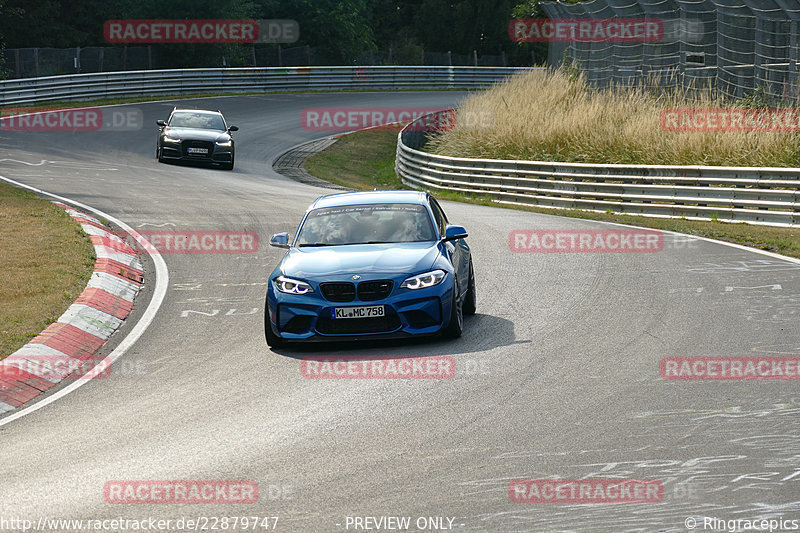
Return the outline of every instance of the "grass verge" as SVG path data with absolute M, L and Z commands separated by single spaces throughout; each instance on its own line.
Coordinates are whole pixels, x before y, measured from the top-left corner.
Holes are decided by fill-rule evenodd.
M 740 102 L 728 101 L 717 96 L 708 89 L 671 89 L 657 90 L 646 87 L 612 87 L 600 90 L 590 86 L 582 76 L 563 70 L 538 70 L 519 73 L 485 91 L 471 95 L 458 106 L 453 128 L 442 131 L 426 145 L 425 150 L 444 155 L 482 158 L 595 163 L 780 167 L 796 168 L 800 166 L 800 130 L 786 121 L 796 113 L 764 115 L 765 124 L 755 120 L 768 104 L 751 97 Z M 687 118 L 696 109 L 720 110 L 709 115 L 708 127 Z
M 397 136 L 398 132 L 394 131 L 369 130 L 342 136 L 325 150 L 308 158 L 303 165 L 310 174 L 335 184 L 361 190 L 406 188 L 396 175 L 394 170 Z
M 800 258 L 800 228 L 786 228 L 726 223 L 715 221 L 694 221 L 682 219 L 665 219 L 636 216 L 529 207 L 505 206 L 484 198 L 456 193 L 437 193 L 436 197 L 465 202 L 563 216 L 620 223 L 677 232 L 736 243 L 793 257 Z M 397 132 L 367 131 L 346 135 L 325 150 L 307 159 L 305 167 L 312 175 L 327 181 L 361 190 L 382 189 L 408 189 L 394 174 Z
M 89 238 L 75 222 L 60 208 L 30 192 L 0 182 L 0 285 L 0 359 L 9 355 L 29 341 L 59 317 L 74 301 L 85 287 L 93 270 L 95 259 L 94 249 Z

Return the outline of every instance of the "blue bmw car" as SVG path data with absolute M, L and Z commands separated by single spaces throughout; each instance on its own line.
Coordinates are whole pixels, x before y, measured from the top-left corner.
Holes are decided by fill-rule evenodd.
M 336 194 L 320 197 L 308 208 L 292 241 L 287 233 L 274 234 L 269 244 L 289 250 L 269 277 L 265 310 L 265 333 L 268 346 L 277 347 L 288 341 L 332 341 L 442 334 L 453 338 L 461 336 L 464 315 L 476 313 L 476 288 L 470 249 L 465 240 L 467 233 L 464 227 L 450 224 L 438 202 L 429 193 L 414 191 L 367 191 Z

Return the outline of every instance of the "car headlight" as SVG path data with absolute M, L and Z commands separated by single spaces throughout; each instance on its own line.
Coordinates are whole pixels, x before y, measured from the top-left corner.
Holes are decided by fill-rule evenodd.
M 301 295 L 311 292 L 314 292 L 312 287 L 308 283 L 282 276 L 278 276 L 274 281 L 278 290 L 283 293 Z
M 446 275 L 446 273 L 442 270 L 436 270 L 407 278 L 399 287 L 414 290 L 431 287 L 437 285 L 442 282 Z
M 230 140 L 224 142 L 216 141 L 216 146 L 223 147 L 231 147 L 232 145 L 232 141 Z
M 171 135 L 167 135 L 163 137 L 165 142 L 176 143 L 180 143 L 182 139 L 178 138 L 169 136 Z

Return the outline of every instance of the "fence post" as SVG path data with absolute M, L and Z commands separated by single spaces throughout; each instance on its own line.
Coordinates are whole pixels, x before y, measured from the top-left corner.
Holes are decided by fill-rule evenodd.
M 306 45 L 305 48 L 306 53 L 307 57 L 307 65 L 311 66 L 311 60 L 310 45 Z
M 258 66 L 257 64 L 255 48 L 255 44 L 251 45 L 251 51 L 252 65 L 253 67 L 257 67 Z
M 80 73 L 80 47 L 76 47 L 75 57 L 74 62 L 74 66 L 76 73 Z
M 152 69 L 152 46 L 148 44 L 147 49 L 148 67 L 148 71 Z
M 448 50 L 447 54 L 448 66 L 452 66 L 452 62 L 451 51 Z
M 473 50 L 474 62 L 474 66 L 478 67 L 478 60 L 477 51 L 475 50 Z
M 277 46 L 277 52 L 278 66 L 281 67 L 283 66 L 282 59 L 282 51 L 281 46 L 279 43 Z
M 15 49 L 15 67 L 17 79 L 22 77 L 21 71 L 20 60 L 20 53 L 19 49 Z
M 104 53 L 105 47 L 100 47 L 99 54 L 99 71 L 103 73 L 104 63 Z
M 39 51 L 38 47 L 33 49 L 34 53 L 35 74 L 37 78 L 40 77 L 39 58 Z
M 792 99 L 796 104 L 798 96 L 798 64 L 798 53 L 797 49 L 798 43 L 797 39 L 798 27 L 799 25 L 797 20 L 792 20 L 791 23 L 789 56 L 789 85 Z

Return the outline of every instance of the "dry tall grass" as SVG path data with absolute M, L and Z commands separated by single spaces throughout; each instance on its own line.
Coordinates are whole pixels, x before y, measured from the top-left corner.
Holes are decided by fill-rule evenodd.
M 800 167 L 800 133 L 732 132 L 666 132 L 661 129 L 659 119 L 661 111 L 669 108 L 692 107 L 702 108 L 733 107 L 732 103 L 717 102 L 708 91 L 694 91 L 691 96 L 685 91 L 658 95 L 642 89 L 614 88 L 600 91 L 587 87 L 583 79 L 561 71 L 527 71 L 513 77 L 485 92 L 468 97 L 458 108 L 454 129 L 437 134 L 428 145 L 428 150 L 445 155 L 490 158 L 603 163 Z M 486 127 L 475 127 L 473 116 L 494 116 L 493 124 Z

